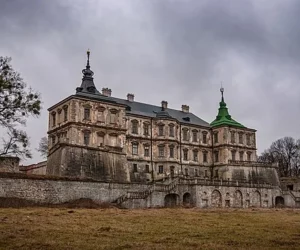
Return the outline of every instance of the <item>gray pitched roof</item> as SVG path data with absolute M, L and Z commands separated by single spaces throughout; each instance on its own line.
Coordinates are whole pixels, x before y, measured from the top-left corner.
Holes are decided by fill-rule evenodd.
M 167 108 L 166 110 L 162 111 L 162 107 L 144 103 L 142 103 L 133 101 L 133 102 L 127 100 L 114 97 L 110 97 L 95 93 L 95 94 L 87 92 L 77 92 L 75 96 L 79 96 L 106 102 L 114 103 L 118 104 L 125 105 L 129 107 L 126 112 L 129 114 L 138 115 L 149 117 L 166 118 L 172 118 L 182 123 L 201 126 L 210 127 L 209 123 L 203 120 L 192 113 L 186 113 L 179 110 L 171 109 Z

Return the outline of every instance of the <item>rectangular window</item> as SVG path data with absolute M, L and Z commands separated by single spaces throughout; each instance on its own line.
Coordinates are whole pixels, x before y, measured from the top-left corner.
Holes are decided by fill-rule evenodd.
M 247 142 L 248 147 L 251 143 L 250 140 L 251 142 L 251 138 L 250 134 L 247 134 L 246 140 Z
M 138 172 L 137 164 L 133 164 L 133 172 Z
M 218 143 L 218 132 L 215 132 L 214 135 L 214 143 Z
M 149 157 L 150 153 L 150 151 L 149 146 L 144 146 L 144 155 L 145 157 Z
M 218 174 L 218 170 L 215 170 L 215 177 L 218 178 L 220 176 Z
M 172 146 L 168 149 L 170 149 L 170 158 L 174 158 L 174 147 Z
M 219 153 L 220 152 L 216 151 L 214 153 L 214 158 L 215 162 L 219 162 Z
M 145 172 L 148 173 L 150 172 L 150 168 L 149 165 L 145 165 Z
M 164 134 L 164 126 L 163 125 L 159 125 L 159 136 L 163 136 Z
M 138 122 L 136 121 L 132 121 L 132 134 L 138 134 Z
M 189 174 L 189 172 L 187 168 L 185 168 L 185 176 L 188 176 Z
M 100 122 L 104 122 L 104 112 L 102 111 L 98 111 L 97 117 L 97 121 Z
M 53 113 L 52 116 L 52 125 L 53 127 L 56 126 L 56 113 Z
M 240 162 L 241 161 L 245 160 L 243 158 L 244 152 L 240 152 L 239 154 L 240 158 Z
M 235 132 L 233 131 L 231 131 L 231 143 L 235 143 Z
M 159 165 L 159 174 L 162 174 L 164 172 L 164 168 L 163 165 Z
M 188 150 L 183 150 L 183 160 L 187 161 L 188 159 Z
M 89 145 L 90 141 L 90 132 L 84 132 L 84 143 L 85 145 Z
M 194 176 L 198 176 L 198 169 L 194 169 Z
M 197 142 L 197 133 L 198 135 L 197 131 L 193 131 L 193 142 Z
M 56 137 L 54 136 L 52 136 L 52 145 L 54 145 L 56 141 Z
M 132 153 L 133 155 L 137 155 L 138 153 L 138 144 L 137 143 L 133 143 L 132 146 Z
M 149 125 L 148 124 L 144 124 L 144 135 L 148 136 L 149 134 Z
M 158 147 L 159 151 L 159 157 L 164 157 L 164 146 L 160 146 Z
M 203 152 L 203 162 L 206 163 L 207 163 L 207 152 L 205 152 L 207 151 Z
M 86 120 L 90 120 L 90 108 L 84 108 L 84 119 Z
M 236 161 L 236 151 L 231 151 L 232 157 L 232 161 Z
M 194 150 L 196 151 L 193 151 L 193 161 L 198 162 L 198 151 Z
M 203 132 L 202 135 L 203 138 L 202 139 L 203 144 L 206 144 L 207 142 L 207 132 Z
M 188 141 L 188 129 L 183 129 L 183 140 Z
M 64 110 L 64 121 L 67 121 L 68 119 L 68 107 L 65 107 Z
M 251 161 L 251 154 L 252 156 L 251 152 L 248 152 L 247 155 L 247 161 Z
M 209 171 L 205 170 L 204 175 L 204 177 L 208 177 L 208 172 Z
M 116 113 L 110 113 L 110 123 L 112 124 L 116 123 Z
M 172 125 L 170 125 L 169 130 L 169 135 L 170 137 L 174 137 L 174 126 Z
M 239 144 L 243 144 L 243 134 L 241 133 L 239 133 Z

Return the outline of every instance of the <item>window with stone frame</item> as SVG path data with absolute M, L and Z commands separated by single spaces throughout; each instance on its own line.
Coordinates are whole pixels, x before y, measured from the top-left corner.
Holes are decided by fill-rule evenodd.
M 217 137 L 219 137 L 219 133 L 218 132 L 214 132 L 213 136 L 214 134 L 214 143 L 218 143 L 219 142 L 219 138 Z
M 240 154 L 239 155 L 240 161 L 244 161 L 244 157 L 242 156 L 244 156 L 244 152 L 242 151 L 238 153 Z
M 169 150 L 169 156 L 170 158 L 174 158 L 174 145 L 170 145 Z
M 197 130 L 193 130 L 192 133 L 192 140 L 193 142 L 197 142 L 198 140 L 198 131 Z
M 62 110 L 60 107 L 57 111 L 57 124 L 60 125 L 61 121 L 61 116 Z
M 98 132 L 97 134 L 97 138 L 98 146 L 102 147 L 103 145 L 104 147 L 104 138 L 105 134 L 102 132 Z
M 119 112 L 115 109 L 111 109 L 110 112 L 110 123 L 113 124 L 117 123 L 117 112 Z
M 132 145 L 132 155 L 138 155 L 138 143 L 137 142 L 133 142 Z
M 232 161 L 236 161 L 236 150 L 232 150 L 231 153 L 231 157 Z
M 164 126 L 165 125 L 162 124 L 158 125 L 158 134 L 159 136 L 163 136 L 164 134 Z
M 84 131 L 83 134 L 83 139 L 84 145 L 89 145 L 90 143 L 90 131 Z
M 215 170 L 215 177 L 218 178 L 219 176 L 219 171 L 217 170 Z
M 252 135 L 248 134 L 246 136 L 246 143 L 249 147 L 251 144 L 251 136 Z
M 149 135 L 149 127 L 150 127 L 148 123 L 144 123 L 143 127 L 144 135 L 147 136 Z
M 159 145 L 158 147 L 159 157 L 164 157 L 165 146 L 163 145 Z
M 207 151 L 203 151 L 203 163 L 207 163 L 208 159 L 207 160 L 208 152 Z
M 188 161 L 188 149 L 183 149 L 183 160 Z
M 169 127 L 169 135 L 170 137 L 174 137 L 175 133 L 175 131 L 174 133 L 175 128 L 173 124 L 170 124 Z
M 206 169 L 204 172 L 204 177 L 208 177 L 208 171 Z
M 247 152 L 247 161 L 251 161 L 252 159 L 251 160 L 252 156 L 251 158 L 252 154 L 251 152 Z
M 219 151 L 215 151 L 214 154 L 214 160 L 215 162 L 219 162 Z
M 150 169 L 149 165 L 146 164 L 145 167 L 145 171 L 146 173 L 150 173 Z
M 147 143 L 145 146 L 144 144 L 144 155 L 145 157 L 149 157 L 150 155 L 150 147 Z
M 52 136 L 52 147 L 56 142 L 56 137 L 54 136 Z
M 68 105 L 64 105 L 66 106 L 63 106 L 64 114 L 64 121 L 65 123 L 68 119 Z
M 193 152 L 193 160 L 194 162 L 198 162 L 198 152 L 199 151 L 195 150 Z
M 105 107 L 101 106 L 98 106 L 97 109 L 97 121 L 100 122 L 104 122 L 105 120 L 104 115 Z
M 207 144 L 207 133 L 208 132 L 204 131 L 202 133 L 202 142 L 203 144 Z
M 90 120 L 90 110 L 92 110 L 88 107 L 85 107 L 84 110 L 84 120 Z
M 243 144 L 243 133 L 240 132 L 239 135 L 239 144 Z
M 199 176 L 198 169 L 195 168 L 194 171 L 194 176 L 197 176 L 195 177 Z
M 133 164 L 133 172 L 138 172 L 138 168 L 137 164 Z
M 185 176 L 189 176 L 189 173 L 188 168 L 185 168 Z
M 233 143 L 234 145 L 235 141 L 235 132 L 233 131 L 231 131 L 231 143 Z
M 132 127 L 132 131 L 131 129 L 132 134 L 138 134 L 138 121 L 137 120 L 133 120 L 131 123 Z
M 52 117 L 52 127 L 55 127 L 56 125 L 56 112 L 53 112 L 51 113 Z
M 160 168 L 158 170 L 159 174 L 163 174 L 164 172 L 164 166 L 162 165 L 157 166 Z
M 183 128 L 182 130 L 183 136 L 182 136 L 184 141 L 188 141 L 189 140 L 188 137 L 188 129 L 187 128 Z

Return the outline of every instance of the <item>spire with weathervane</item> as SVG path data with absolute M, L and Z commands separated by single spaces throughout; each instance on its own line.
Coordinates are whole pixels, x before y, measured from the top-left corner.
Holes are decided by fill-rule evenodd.
M 222 85 L 220 89 L 221 95 L 221 102 L 218 104 L 220 105 L 217 117 L 216 118 L 210 125 L 213 127 L 222 126 L 232 126 L 236 127 L 245 128 L 243 125 L 233 120 L 229 114 L 228 109 L 224 100 L 224 89 Z
M 90 52 L 88 49 L 87 54 L 87 63 L 86 68 L 82 70 L 83 75 L 82 82 L 80 87 L 76 88 L 76 92 L 82 92 L 96 94 L 94 93 L 99 94 L 99 92 L 96 88 L 93 79 L 94 72 L 91 70 L 90 69 Z

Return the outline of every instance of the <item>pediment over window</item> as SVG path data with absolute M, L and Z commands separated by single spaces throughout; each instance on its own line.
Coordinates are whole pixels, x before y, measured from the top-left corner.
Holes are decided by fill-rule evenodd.
M 105 107 L 100 105 L 99 107 L 98 105 L 96 109 L 101 112 L 103 112 L 106 108 Z
M 110 109 L 110 113 L 115 114 L 119 113 L 118 112 L 118 110 L 116 109 Z
M 105 132 L 101 131 L 98 131 L 97 134 L 99 136 L 105 136 Z
M 92 106 L 88 103 L 86 103 L 82 105 L 84 108 L 92 108 Z

